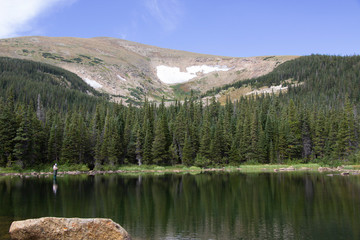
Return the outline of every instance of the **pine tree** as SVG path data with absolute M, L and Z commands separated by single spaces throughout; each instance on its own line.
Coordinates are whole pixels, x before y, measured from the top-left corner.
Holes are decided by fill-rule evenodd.
M 109 161 L 110 165 L 114 165 L 119 163 L 123 163 L 121 161 L 121 157 L 123 153 L 123 149 L 122 145 L 123 139 L 122 128 L 122 124 L 119 118 L 112 117 L 110 121 L 111 121 L 111 125 L 112 133 L 110 138 L 110 142 L 108 147 Z
M 47 146 L 48 146 L 47 153 L 47 158 L 49 162 L 58 162 L 60 158 L 61 149 L 62 141 L 62 135 L 63 127 L 58 119 L 59 118 L 55 118 L 51 126 L 49 138 Z
M 326 123 L 326 127 L 328 130 L 328 136 L 324 146 L 325 146 L 324 153 L 325 156 L 334 157 L 336 157 L 336 146 L 338 131 L 339 124 L 338 123 L 340 118 L 337 113 L 331 112 L 328 114 L 330 115 L 325 118 L 329 120 Z
M 240 137 L 240 143 L 239 147 L 240 151 L 240 157 L 241 161 L 247 161 L 251 158 L 249 157 L 251 150 L 251 140 L 250 135 L 251 137 L 250 126 L 250 119 L 251 121 L 249 114 L 245 114 L 245 116 L 242 125 L 242 134 Z
M 31 123 L 30 116 L 28 116 L 28 111 L 24 110 L 20 113 L 21 115 L 21 121 L 17 130 L 16 136 L 13 140 L 15 144 L 13 152 L 14 159 L 15 163 L 18 167 L 22 168 L 26 165 L 29 165 L 29 159 L 30 157 L 32 136 L 31 131 L 32 131 L 31 127 Z M 12 165 L 12 163 L 8 163 L 8 167 Z
M 231 164 L 238 164 L 241 162 L 240 153 L 240 142 L 242 134 L 243 128 L 242 130 L 243 124 L 239 117 L 236 125 L 236 132 L 232 140 L 231 150 L 230 151 L 229 155 L 229 160 Z
M 267 156 L 268 158 L 267 151 L 268 147 L 267 145 L 265 133 L 261 125 L 260 120 L 259 118 L 258 128 L 259 126 L 258 133 L 258 140 L 256 146 L 256 160 L 260 163 L 267 163 Z
M 291 99 L 289 104 L 288 117 L 289 133 L 287 137 L 288 144 L 287 149 L 287 156 L 291 159 L 297 159 L 301 157 L 301 151 L 302 147 L 301 140 L 301 131 L 299 117 L 296 110 L 295 105 L 292 99 Z
M 211 159 L 214 164 L 223 164 L 223 158 L 222 160 L 223 154 L 223 144 L 222 146 L 223 141 L 223 137 L 222 132 L 223 132 L 221 124 L 221 121 L 219 121 L 216 125 L 212 135 L 211 143 L 210 144 L 210 161 Z
M 232 105 L 229 95 L 226 100 L 225 110 L 225 114 L 223 122 L 223 134 L 222 132 L 223 138 L 223 144 L 224 150 L 223 148 L 225 158 L 228 160 L 229 160 L 230 153 L 232 144 L 233 143 L 232 138 L 233 140 L 233 134 L 234 130 L 232 124 L 233 104 Z
M 45 118 L 46 118 L 43 106 L 41 102 L 41 98 L 40 94 L 38 94 L 37 103 L 37 108 L 36 113 L 38 120 L 42 122 L 43 126 L 45 123 Z
M 337 134 L 336 149 L 335 148 L 336 153 L 335 155 L 340 159 L 349 154 L 350 150 L 350 138 L 348 120 L 346 113 L 343 113 L 342 118 L 340 121 L 338 132 Z
M 240 155 L 238 145 L 239 147 L 239 140 L 235 138 L 234 138 L 232 142 L 231 148 L 229 154 L 229 163 L 233 165 L 239 164 L 240 162 Z
M 112 166 L 115 166 L 119 161 L 119 148 L 117 142 L 118 144 L 118 136 L 116 133 L 116 131 L 114 131 L 109 140 L 109 143 L 107 147 L 108 157 L 108 164 Z
M 356 135 L 357 135 L 356 131 L 354 114 L 353 111 L 353 106 L 351 103 L 348 95 L 346 95 L 345 98 L 345 111 L 347 122 L 348 128 L 349 142 L 348 153 L 352 152 L 355 148 L 357 145 Z
M 258 120 L 256 111 L 254 111 L 252 115 L 252 117 L 250 127 L 250 139 L 249 145 L 250 143 L 249 152 L 247 153 L 248 159 L 246 160 L 252 160 L 250 161 L 258 162 L 258 154 L 257 149 L 258 151 L 259 134 L 259 130 L 260 126 L 258 124 L 259 120 Z
M 265 140 L 266 145 L 265 145 L 263 150 L 265 151 L 267 162 L 272 163 L 276 162 L 276 158 L 275 154 L 274 143 L 276 140 L 277 127 L 275 119 L 276 114 L 275 111 L 275 104 L 274 106 L 275 101 L 272 101 L 270 106 L 266 115 L 265 128 L 264 130 Z
M 307 114 L 304 112 L 302 115 L 302 154 L 302 158 L 306 160 L 304 161 L 309 161 L 312 152 L 312 148 L 311 135 L 309 123 Z
M 288 142 L 286 137 L 288 132 L 289 132 L 285 123 L 285 121 L 281 121 L 279 125 L 278 126 L 278 136 L 275 147 L 274 148 L 277 152 L 277 156 L 274 163 L 283 163 L 283 162 L 288 156 L 287 157 L 288 149 Z
M 193 165 L 194 161 L 194 153 L 190 137 L 186 134 L 185 137 L 185 141 L 183 151 L 183 160 L 182 164 L 189 166 Z
M 78 128 L 76 120 L 76 114 L 74 113 L 72 114 L 67 116 L 67 119 L 65 125 L 64 135 L 62 147 L 61 152 L 61 158 L 60 158 L 62 163 L 79 163 L 79 150 L 78 148 L 79 144 L 78 140 L 79 140 Z
M 144 129 L 146 134 L 145 135 L 144 147 L 143 154 L 143 162 L 146 164 L 152 164 L 153 162 L 152 149 L 153 137 L 152 128 L 150 124 L 150 121 L 147 121 Z
M 169 146 L 170 146 L 168 138 L 169 132 L 166 119 L 164 112 L 156 124 L 155 135 L 154 140 L 152 146 L 152 153 L 153 161 L 154 163 L 159 165 L 168 164 L 170 159 L 169 158 Z
M 8 159 L 13 159 L 13 155 L 12 157 L 14 146 L 15 144 L 13 140 L 16 136 L 16 132 L 18 127 L 18 125 L 14 111 L 14 99 L 13 94 L 10 94 L 6 101 L 0 108 L 1 109 L 0 116 L 0 166 L 6 166 Z
M 140 167 L 142 165 L 143 161 L 143 155 L 144 139 L 144 135 L 142 130 L 141 127 L 140 128 L 138 124 L 136 128 L 137 129 L 136 134 L 136 157 L 137 163 Z
M 321 158 L 324 156 L 325 152 L 326 136 L 325 121 L 325 117 L 323 112 L 320 112 L 316 115 L 315 120 L 315 129 L 313 139 L 313 145 L 314 157 L 317 158 Z
M 100 159 L 101 163 L 106 165 L 110 163 L 109 160 L 109 152 L 108 152 L 111 139 L 113 131 L 111 124 L 110 115 L 109 110 L 108 110 L 106 115 L 105 120 L 104 128 L 102 132 L 102 139 L 100 151 L 100 155 L 98 156 Z
M 211 158 L 210 146 L 211 142 L 211 135 L 210 122 L 208 116 L 209 115 L 205 115 L 203 124 L 201 132 L 201 137 L 199 150 L 199 154 L 203 157 L 209 159 Z
M 30 117 L 30 123 L 32 131 L 31 132 L 31 146 L 30 157 L 30 161 L 29 165 L 41 164 L 46 162 L 45 155 L 46 157 L 47 141 L 47 135 L 44 131 L 43 125 L 44 127 L 44 125 L 37 117 L 34 110 L 32 108 L 28 108 L 28 114 Z
M 178 113 L 175 120 L 174 133 L 173 131 L 174 138 L 173 142 L 179 157 L 179 159 L 182 163 L 183 161 L 183 149 L 185 141 L 185 134 L 188 130 L 187 122 L 186 119 L 185 114 L 186 116 L 186 109 L 185 111 L 186 106 L 182 106 L 184 107 L 181 107 L 179 112 Z

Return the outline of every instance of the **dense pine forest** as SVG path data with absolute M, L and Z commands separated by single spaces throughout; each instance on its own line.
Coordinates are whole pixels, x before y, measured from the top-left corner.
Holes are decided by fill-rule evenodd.
M 238 88 L 245 85 L 255 87 L 289 84 L 288 92 L 243 97 L 233 102 L 229 98 L 223 106 L 213 98 L 204 103 L 198 96 L 192 96 L 182 101 L 177 101 L 166 107 L 164 102 L 157 104 L 145 100 L 140 107 L 110 103 L 106 95 L 97 93 L 75 75 L 62 69 L 43 64 L 22 60 L 0 58 L 0 167 L 28 168 L 37 165 L 57 163 L 64 164 L 86 164 L 90 167 L 100 169 L 104 166 L 115 166 L 123 164 L 194 165 L 201 167 L 230 165 L 238 165 L 244 163 L 284 163 L 290 161 L 308 162 L 319 161 L 324 163 L 339 162 L 356 162 L 360 160 L 357 154 L 359 147 L 360 118 L 358 114 L 360 97 L 360 56 L 340 57 L 336 56 L 310 55 L 286 62 L 278 66 L 273 72 L 258 78 L 235 83 L 209 92 L 205 95 L 211 95 L 230 87 Z M 289 83 L 297 83 L 296 87 Z

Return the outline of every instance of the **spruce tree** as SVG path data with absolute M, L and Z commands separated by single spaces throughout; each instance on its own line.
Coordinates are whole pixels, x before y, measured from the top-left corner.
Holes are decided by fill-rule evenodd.
M 170 147 L 169 141 L 168 132 L 169 132 L 166 120 L 165 114 L 162 114 L 156 125 L 155 134 L 154 140 L 152 146 L 152 153 L 153 161 L 154 163 L 159 165 L 168 164 L 170 159 L 169 158 L 169 145 Z
M 24 110 L 21 113 L 21 121 L 17 130 L 16 136 L 13 140 L 15 144 L 13 152 L 14 158 L 14 164 L 21 168 L 22 168 L 30 163 L 29 159 L 31 155 L 31 151 L 32 133 L 30 116 L 28 116 L 28 111 Z M 8 162 L 8 166 L 11 166 L 13 164 L 9 163 Z
M 143 155 L 143 162 L 146 164 L 152 164 L 153 162 L 152 149 L 153 137 L 152 126 L 150 125 L 150 121 L 147 121 L 145 127 L 145 137 Z
M 145 135 L 144 137 L 143 131 L 139 125 L 137 125 L 136 128 L 136 153 L 135 151 L 137 163 L 140 167 L 143 163 L 143 155 L 144 139 Z
M 14 111 L 14 99 L 13 94 L 9 94 L 9 96 L 4 104 L 0 108 L 1 109 L 0 114 L 0 166 L 6 166 L 8 159 L 11 160 L 13 159 L 13 155 L 12 157 L 14 146 L 15 144 L 13 140 L 16 136 L 18 125 Z
M 67 119 L 65 125 L 64 135 L 62 147 L 61 152 L 61 162 L 64 163 L 69 163 L 71 164 L 78 163 L 79 156 L 79 152 L 78 145 L 79 145 L 78 140 L 79 135 L 77 131 L 78 131 L 76 120 L 76 113 L 70 114 L 67 117 Z
M 287 149 L 287 156 L 291 159 L 297 159 L 301 157 L 301 151 L 302 147 L 301 140 L 301 126 L 295 105 L 293 100 L 291 99 L 289 104 L 288 115 L 288 119 L 289 133 L 287 137 L 288 144 Z
M 51 126 L 49 138 L 47 146 L 48 146 L 47 151 L 47 158 L 49 162 L 58 162 L 60 158 L 61 147 L 62 143 L 62 135 L 63 127 L 58 119 L 59 118 L 55 118 Z
M 186 116 L 186 109 L 185 111 L 186 106 L 182 106 L 176 117 L 174 125 L 174 134 L 173 132 L 174 138 L 173 142 L 175 148 L 178 153 L 180 161 L 183 162 L 183 149 L 185 141 L 185 135 L 188 130 L 187 122 L 186 119 L 185 114 Z
M 350 148 L 350 140 L 349 127 L 348 122 L 347 115 L 344 113 L 339 125 L 338 134 L 337 132 L 336 150 L 335 148 L 336 154 L 334 155 L 340 159 L 349 154 Z
M 216 125 L 214 130 L 213 131 L 212 137 L 210 145 L 210 161 L 211 159 L 214 164 L 223 164 L 223 137 L 222 132 L 223 132 L 221 124 L 221 121 L 219 121 Z
M 325 153 L 326 135 L 325 115 L 322 111 L 317 114 L 316 113 L 315 122 L 315 127 L 313 139 L 313 147 L 314 157 L 317 158 L 321 158 L 323 157 Z
M 210 123 L 208 115 L 205 115 L 201 131 L 201 137 L 199 150 L 199 154 L 203 157 L 207 159 L 210 159 L 211 157 L 210 147 L 211 141 L 211 134 Z
M 194 161 L 194 153 L 193 148 L 190 137 L 186 134 L 185 137 L 185 143 L 184 143 L 182 164 L 189 166 L 193 165 Z
M 307 163 L 310 159 L 310 158 L 312 151 L 312 145 L 310 128 L 307 114 L 304 109 L 304 111 L 302 115 L 302 153 L 302 157 Z

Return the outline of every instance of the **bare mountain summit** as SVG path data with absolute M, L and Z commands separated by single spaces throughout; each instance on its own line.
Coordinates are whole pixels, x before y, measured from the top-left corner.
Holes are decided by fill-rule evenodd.
M 191 90 L 202 93 L 210 89 L 237 81 L 257 77 L 269 73 L 278 65 L 284 62 L 295 58 L 295 56 L 279 56 L 249 57 L 243 58 L 215 56 L 161 48 L 114 38 L 107 38 L 101 37 L 88 39 L 60 37 L 21 37 L 0 40 L 0 56 L 27 59 L 46 63 L 58 66 L 75 73 L 95 89 L 99 91 L 109 93 L 115 101 L 141 101 L 146 96 L 151 100 L 159 100 L 163 95 L 167 99 L 172 99 Z

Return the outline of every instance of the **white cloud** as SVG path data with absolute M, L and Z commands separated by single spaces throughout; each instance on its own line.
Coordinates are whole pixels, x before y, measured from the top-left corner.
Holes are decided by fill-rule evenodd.
M 154 17 L 159 24 L 166 30 L 169 31 L 175 30 L 181 19 L 182 15 L 182 9 L 180 4 L 178 0 L 145 0 L 145 3 L 148 10 L 152 17 Z
M 37 31 L 32 25 L 34 20 L 42 14 L 53 7 L 62 4 L 72 3 L 76 0 L 0 0 L 0 38 L 5 38 L 18 36 L 20 33 L 30 31 Z

